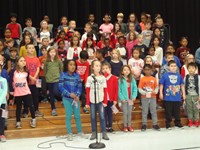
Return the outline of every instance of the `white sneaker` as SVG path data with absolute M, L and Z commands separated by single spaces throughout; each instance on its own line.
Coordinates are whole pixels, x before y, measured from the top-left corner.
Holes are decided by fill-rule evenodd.
M 68 134 L 67 139 L 69 141 L 73 141 L 73 135 L 72 134 Z
M 90 137 L 82 132 L 81 132 L 77 134 L 80 138 L 87 139 Z
M 31 119 L 30 124 L 31 127 L 34 128 L 36 127 L 36 119 Z
M 21 126 L 21 122 L 17 122 L 16 124 L 16 128 L 19 129 L 23 128 Z

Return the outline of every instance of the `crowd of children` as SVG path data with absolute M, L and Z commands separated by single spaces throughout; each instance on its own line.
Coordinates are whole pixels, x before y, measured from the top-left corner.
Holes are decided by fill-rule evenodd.
M 141 13 L 141 22 L 138 22 L 136 15 L 132 12 L 129 16 L 128 24 L 123 22 L 124 14 L 120 12 L 116 17 L 117 20 L 114 26 L 111 22 L 111 15 L 105 14 L 103 18 L 103 22 L 98 29 L 94 14 L 90 14 L 84 28 L 85 32 L 82 36 L 76 29 L 76 20 L 68 20 L 66 16 L 61 17 L 61 24 L 57 29 L 56 36 L 53 36 L 52 30 L 53 24 L 49 24 L 49 17 L 44 15 L 44 19 L 40 22 L 40 29 L 38 33 L 35 27 L 33 27 L 31 17 L 25 20 L 26 27 L 22 30 L 21 26 L 17 21 L 17 14 L 11 14 L 10 22 L 4 31 L 4 38 L 0 40 L 0 141 L 6 141 L 4 132 L 5 126 L 7 100 L 10 105 L 16 104 L 16 128 L 23 128 L 20 117 L 28 118 L 28 112 L 30 109 L 31 117 L 30 126 L 34 128 L 37 126 L 36 117 L 40 117 L 44 115 L 39 111 L 39 102 L 45 103 L 49 101 L 51 106 L 51 115 L 55 116 L 59 115 L 56 110 L 55 102 L 62 99 L 63 104 L 66 112 L 66 127 L 68 135 L 68 140 L 73 140 L 71 125 L 72 114 L 74 114 L 78 135 L 83 138 L 88 138 L 82 130 L 80 111 L 81 106 L 85 114 L 90 112 L 92 133 L 90 140 L 96 139 L 96 121 L 95 108 L 99 113 L 101 130 L 103 139 L 110 140 L 106 132 L 113 132 L 112 123 L 112 117 L 113 109 L 120 107 L 123 112 L 123 132 L 133 132 L 132 119 L 132 113 L 135 101 L 139 99 L 142 112 L 142 122 L 141 131 L 147 130 L 147 117 L 150 111 L 152 122 L 152 128 L 159 131 L 156 108 L 163 108 L 156 103 L 158 99 L 163 100 L 163 105 L 165 110 L 166 128 L 171 129 L 171 123 L 173 116 L 175 119 L 174 124 L 176 127 L 183 128 L 180 118 L 180 109 L 183 101 L 186 105 L 188 116 L 188 126 L 199 126 L 199 112 L 198 107 L 200 100 L 200 79 L 198 75 L 198 68 L 194 61 L 196 59 L 199 66 L 199 51 L 195 56 L 191 54 L 191 50 L 187 47 L 188 43 L 187 37 L 182 37 L 180 41 L 180 47 L 176 50 L 171 43 L 168 31 L 164 24 L 163 18 L 159 15 L 155 17 L 155 22 L 152 21 L 150 15 L 145 13 Z

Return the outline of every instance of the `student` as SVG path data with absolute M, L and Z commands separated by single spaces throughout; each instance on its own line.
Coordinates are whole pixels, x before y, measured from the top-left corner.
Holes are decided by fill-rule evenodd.
M 85 33 L 82 35 L 81 40 L 82 42 L 86 40 L 87 38 L 87 34 L 92 31 L 92 25 L 90 23 L 86 23 L 84 29 Z M 96 42 L 96 40 L 97 40 L 95 35 L 96 34 L 92 33 L 93 37 L 92 35 L 94 41 Z
M 105 53 L 104 49 L 100 49 L 96 51 L 96 57 L 101 63 L 102 64 L 108 61 L 105 59 Z
M 176 72 L 177 70 L 177 66 L 175 61 L 174 60 L 170 60 L 168 63 L 169 68 L 169 72 L 167 72 L 161 76 L 160 82 L 160 99 L 164 100 L 165 114 L 166 124 L 166 128 L 169 130 L 171 130 L 171 126 L 172 116 L 175 118 L 174 125 L 175 123 L 175 127 L 182 128 L 183 128 L 182 123 L 181 125 L 180 115 L 181 97 L 181 91 L 183 100 L 185 100 L 185 92 L 184 83 L 182 78 L 180 74 Z
M 67 50 L 65 48 L 65 41 L 64 40 L 60 40 L 58 43 L 58 47 L 57 51 L 59 58 L 63 63 L 64 61 L 67 56 Z
M 111 73 L 116 76 L 119 77 L 121 68 L 122 68 L 123 64 L 122 60 L 121 62 L 121 57 L 120 53 L 118 49 L 113 49 L 111 53 L 111 59 L 110 63 L 111 67 Z
M 126 46 L 128 58 L 129 60 L 132 56 L 132 51 L 134 46 L 137 45 L 137 37 L 135 33 L 130 31 L 128 35 L 127 42 L 126 41 Z
M 136 82 L 131 73 L 131 70 L 129 66 L 128 65 L 124 65 L 121 70 L 120 75 L 118 82 L 118 94 L 119 104 L 120 102 L 122 107 L 123 113 L 123 130 L 124 132 L 128 132 L 128 131 L 132 132 L 134 131 L 131 124 L 132 116 L 132 108 L 137 96 L 137 87 Z
M 160 128 L 157 124 L 157 120 L 156 103 L 156 95 L 158 92 L 158 86 L 157 79 L 151 75 L 152 73 L 152 66 L 148 64 L 147 64 L 145 65 L 144 65 L 143 69 L 145 76 L 143 76 L 140 80 L 138 88 L 140 95 L 141 93 L 142 111 L 142 126 L 141 130 L 144 131 L 146 130 L 147 126 L 147 116 L 150 108 L 151 117 L 153 122 L 153 129 L 159 131 L 160 129 Z
M 59 83 L 59 89 L 61 93 L 63 102 L 65 108 L 66 118 L 66 126 L 68 135 L 67 139 L 72 142 L 73 138 L 71 124 L 72 112 L 74 115 L 74 119 L 75 117 L 77 131 L 79 136 L 83 138 L 89 138 L 82 132 L 82 128 L 80 114 L 80 103 L 79 98 L 81 94 L 82 88 L 80 77 L 76 72 L 76 68 L 77 68 L 75 60 L 65 60 L 64 65 L 64 69 L 60 76 Z
M 118 99 L 118 81 L 117 77 L 111 74 L 111 65 L 108 63 L 104 63 L 102 66 L 102 71 L 106 79 L 107 83 L 108 99 L 107 107 L 105 109 L 106 128 L 107 131 L 109 132 L 113 132 L 114 130 L 112 128 L 112 121 L 113 123 L 112 116 L 112 107 L 113 105 L 116 106 Z
M 143 35 L 139 34 L 138 36 L 137 34 L 137 41 L 138 41 L 137 45 L 135 45 L 133 49 L 136 48 L 140 50 L 140 58 L 143 59 L 146 57 L 147 53 L 147 49 L 146 45 L 143 44 Z
M 99 27 L 99 32 L 100 34 L 107 33 L 111 33 L 113 29 L 113 25 L 114 24 L 110 23 L 111 19 L 111 16 L 109 14 L 105 14 L 103 19 L 104 23 L 100 25 L 102 26 Z
M 127 27 L 126 23 L 123 22 L 124 16 L 124 14 L 120 12 L 120 13 L 117 14 L 117 21 L 121 27 L 121 29 L 124 34 L 127 33 Z
M 184 79 L 185 86 L 186 98 L 185 103 L 186 101 L 186 105 L 188 116 L 188 126 L 190 127 L 194 125 L 194 126 L 199 127 L 199 109 L 197 107 L 200 101 L 200 95 L 199 97 L 200 91 L 200 78 L 196 72 L 197 68 L 198 69 L 197 65 L 193 62 L 192 62 L 187 65 L 187 69 L 189 74 L 186 75 Z
M 88 20 L 88 24 L 89 22 L 92 26 L 92 31 L 95 35 L 97 39 L 99 39 L 98 30 L 98 25 L 99 24 L 95 23 L 95 18 L 94 14 L 89 14 Z
M 19 50 L 15 47 L 12 47 L 10 50 L 10 54 L 11 66 L 11 70 L 15 68 L 15 63 L 18 56 L 17 57 L 18 51 Z
M 89 36 L 86 40 L 86 45 L 84 49 L 82 49 L 88 53 L 88 61 L 91 66 L 91 62 L 96 59 L 95 56 L 96 48 L 94 44 L 93 40 L 90 36 L 90 39 Z
M 77 61 L 76 59 L 77 70 L 76 71 L 80 76 L 82 83 L 82 92 L 80 96 L 80 100 L 82 101 L 81 107 L 82 106 L 84 114 L 85 113 L 89 113 L 89 110 L 85 107 L 86 103 L 86 95 L 85 86 L 87 79 L 89 75 L 89 62 L 87 61 L 89 56 L 88 55 L 87 51 L 81 51 L 80 53 L 80 57 Z
M 76 22 L 75 20 L 70 20 L 69 23 L 69 29 L 66 36 L 67 36 L 68 41 L 71 41 L 71 37 L 72 39 L 74 32 L 75 34 Z M 80 39 L 80 38 L 79 37 L 79 39 Z
M 97 118 L 96 117 L 95 106 L 99 113 L 99 114 L 101 130 L 102 134 L 102 138 L 105 140 L 109 140 L 109 139 L 106 132 L 105 122 L 105 118 L 104 107 L 107 107 L 107 89 L 106 80 L 104 76 L 100 74 L 101 70 L 101 62 L 97 60 L 94 60 L 91 65 L 92 73 L 87 79 L 86 86 L 86 107 L 89 108 L 90 106 L 91 124 L 92 130 L 92 134 L 90 138 L 90 140 L 94 140 L 96 137 L 96 126 L 95 126 Z M 97 82 L 98 87 L 97 89 L 96 87 L 97 95 L 95 99 L 94 91 L 94 83 L 95 79 Z M 95 100 L 96 98 L 96 103 L 95 105 Z
M 59 34 L 62 30 L 63 31 L 66 33 L 68 32 L 68 25 L 67 27 L 68 20 L 66 16 L 62 16 L 60 20 L 61 20 L 60 23 L 61 21 L 61 25 L 58 26 L 57 31 Z
M 78 37 L 77 36 L 73 36 L 72 38 L 71 36 L 71 44 L 68 50 L 67 55 L 67 59 L 69 60 L 73 59 L 76 60 L 80 57 L 80 53 L 82 50 L 80 46 L 79 47 L 79 42 L 80 42 Z
M 63 68 L 62 62 L 59 58 L 55 48 L 54 47 L 50 47 L 47 53 L 47 58 L 44 64 L 44 73 L 47 85 L 49 92 L 51 108 L 51 115 L 53 116 L 57 116 L 57 113 L 55 103 L 55 96 L 59 96 L 59 91 L 58 86 L 59 78 Z
M 149 47 L 150 43 L 153 33 L 153 31 L 149 29 L 151 29 L 151 22 L 149 21 L 148 20 L 145 24 L 145 30 L 143 30 L 141 34 L 143 35 L 143 44 L 147 46 L 145 47 Z
M 127 65 L 127 50 L 125 46 L 125 41 L 124 36 L 120 36 L 118 39 L 119 45 L 117 48 L 119 51 L 121 55 L 121 60 L 123 63 L 123 65 Z
M 12 94 L 15 98 L 16 106 L 16 128 L 20 129 L 22 128 L 21 123 L 21 118 L 20 120 L 21 113 L 22 101 L 30 110 L 31 116 L 32 118 L 30 124 L 31 127 L 34 128 L 36 127 L 35 108 L 34 110 L 33 100 L 32 98 L 30 89 L 28 85 L 28 79 L 31 74 L 29 74 L 27 69 L 26 66 L 26 62 L 25 58 L 21 56 L 16 60 L 16 69 L 11 71 L 9 86 L 11 96 Z M 34 92 L 33 94 L 35 94 Z M 28 112 L 28 109 L 27 110 Z

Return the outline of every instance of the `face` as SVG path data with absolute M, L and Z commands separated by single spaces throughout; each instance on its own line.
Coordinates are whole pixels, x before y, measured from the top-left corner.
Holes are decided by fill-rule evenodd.
M 120 29 L 120 25 L 119 24 L 115 24 L 115 31 L 118 31 Z
M 143 22 L 143 23 L 147 21 L 147 17 L 145 15 L 141 15 L 141 22 Z
M 65 45 L 64 41 L 62 41 L 59 43 L 59 47 L 62 49 L 64 49 Z
M 174 56 L 172 55 L 167 55 L 166 60 L 168 63 L 170 60 L 174 60 Z
M 120 38 L 119 41 L 119 43 L 120 45 L 124 45 L 124 38 Z
M 156 22 L 156 24 L 158 27 L 162 27 L 164 23 L 163 24 L 163 19 L 157 19 Z
M 122 71 L 122 73 L 126 78 L 130 73 L 131 72 L 130 69 L 128 67 L 124 67 Z
M 153 63 L 151 58 L 146 58 L 145 63 L 146 64 L 152 65 Z
M 135 36 L 133 33 L 130 33 L 129 36 L 130 40 L 134 40 Z
M 94 22 L 95 18 L 94 15 L 89 15 L 89 20 L 92 22 Z
M 63 32 L 61 32 L 59 36 L 60 38 L 64 39 L 65 37 L 65 33 Z
M 5 30 L 4 36 L 7 38 L 10 38 L 11 36 L 11 31 L 9 30 Z
M 26 23 L 27 26 L 30 27 L 32 26 L 32 21 L 30 20 L 29 19 Z
M 68 72 L 72 73 L 75 72 L 76 66 L 75 62 L 74 61 L 70 61 L 68 64 Z
M 115 49 L 113 52 L 112 50 L 112 56 L 114 59 L 118 59 L 119 57 L 118 58 L 118 53 Z
M 17 19 L 16 17 L 11 17 L 11 22 L 15 23 Z
M 49 22 L 49 17 L 48 16 L 44 16 L 44 18 L 43 19 L 48 22 Z
M 107 15 L 105 15 L 104 19 L 105 23 L 109 23 L 110 21 L 110 17 Z
M 187 58 L 188 63 L 194 62 L 194 56 L 193 55 L 189 55 Z
M 86 25 L 85 28 L 84 28 L 86 33 L 90 32 L 92 30 L 90 25 Z
M 24 57 L 21 57 L 18 62 L 19 63 L 17 63 L 20 68 L 22 68 L 26 66 L 26 62 Z
M 175 63 L 171 63 L 173 64 L 170 64 L 169 68 L 170 72 L 171 72 L 175 73 L 177 69 L 177 65 Z
M 131 14 L 133 15 L 130 15 L 129 20 L 132 22 L 134 22 L 136 18 L 135 19 L 135 15 Z
M 14 46 L 14 41 L 9 41 L 11 42 L 7 43 L 7 46 L 11 48 L 12 47 Z
M 195 74 L 196 70 L 196 67 L 192 66 L 189 66 L 188 69 L 189 74 L 193 74 L 191 75 Z
M 43 29 L 47 29 L 48 28 L 48 24 L 47 21 L 43 21 L 41 24 L 41 26 Z
M 69 25 L 71 29 L 75 29 L 76 27 L 76 22 L 75 21 L 71 21 Z
M 172 46 L 168 46 L 166 51 L 169 52 L 174 53 L 175 51 L 174 47 Z
M 155 46 L 158 46 L 159 43 L 159 39 L 157 38 L 155 38 L 153 42 Z
M 77 46 L 79 41 L 80 40 L 76 37 L 74 37 L 73 40 L 73 44 Z
M 93 44 L 92 40 L 90 39 L 87 40 L 87 45 L 90 46 Z
M 116 35 L 118 37 L 123 36 L 123 34 L 120 30 L 120 32 L 118 31 Z
M 117 17 L 118 22 L 122 22 L 123 21 L 123 17 Z
M 188 45 L 188 40 L 184 38 L 184 39 L 181 40 L 181 44 L 184 48 L 185 47 Z
M 31 42 L 30 37 L 29 36 L 25 36 L 25 43 L 27 44 Z
M 42 55 L 47 55 L 47 51 L 44 47 L 41 52 L 42 52 Z
M 66 17 L 62 17 L 61 22 L 61 23 L 66 25 L 67 23 L 67 18 Z
M 0 52 L 3 50 L 4 46 L 2 42 L 0 40 Z
M 75 31 L 73 35 L 78 37 L 79 39 L 81 37 L 80 33 L 77 31 Z
M 54 59 L 54 58 L 56 55 L 56 50 L 54 49 L 50 50 L 49 53 L 50 57 Z
M 140 54 L 138 50 L 134 50 L 133 53 L 133 58 L 138 59 Z
M 47 39 L 43 39 L 42 41 L 42 45 L 47 46 L 49 45 L 49 40 Z
M 160 31 L 157 27 L 157 29 L 155 29 L 154 33 L 156 36 L 160 36 Z
M 155 51 L 154 48 L 150 48 L 149 50 L 149 54 L 150 56 L 154 56 L 155 55 Z
M 104 74 L 106 74 L 110 75 L 111 73 L 111 68 L 108 67 L 110 66 L 104 65 L 102 68 L 103 75 Z
M 34 45 L 28 45 L 26 49 L 27 49 L 27 53 L 31 55 L 34 55 L 35 49 Z
M 146 29 L 149 30 L 150 30 L 151 26 L 150 22 L 149 24 L 148 22 L 145 26 Z
M 109 47 L 110 45 L 110 41 L 109 40 L 105 40 L 104 43 L 105 47 Z
M 143 43 L 143 36 L 139 35 L 138 38 L 137 38 L 139 43 Z
M 145 69 L 144 67 L 144 74 L 148 76 L 151 75 L 152 70 L 151 69 L 146 67 Z
M 99 61 L 95 61 L 93 67 L 92 68 L 95 74 L 96 73 L 100 73 L 101 69 L 101 63 Z
M 133 23 L 129 23 L 129 29 L 130 31 L 134 31 L 135 29 L 135 25 Z

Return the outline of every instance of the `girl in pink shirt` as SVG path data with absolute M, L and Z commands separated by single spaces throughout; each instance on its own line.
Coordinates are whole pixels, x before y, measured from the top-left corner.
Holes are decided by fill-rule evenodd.
M 107 33 L 111 33 L 113 29 L 113 25 L 114 24 L 110 23 L 111 19 L 111 16 L 109 14 L 105 14 L 103 19 L 104 23 L 100 25 L 102 26 L 99 27 L 100 32 L 99 30 L 100 34 Z
M 128 35 L 128 39 L 126 43 L 126 46 L 128 57 L 129 60 L 132 56 L 132 51 L 134 46 L 137 45 L 137 37 L 135 33 L 135 32 L 130 31 Z
M 16 69 L 11 72 L 10 79 L 10 94 L 14 96 L 15 97 L 16 107 L 16 128 L 20 129 L 21 127 L 20 116 L 21 114 L 22 102 L 28 107 L 29 107 L 32 119 L 31 118 L 30 125 L 33 129 L 34 128 L 36 127 L 36 123 L 34 107 L 32 98 L 30 90 L 27 82 L 29 74 L 27 71 L 26 67 L 26 63 L 25 58 L 21 56 L 22 57 L 17 58 L 16 63 Z

